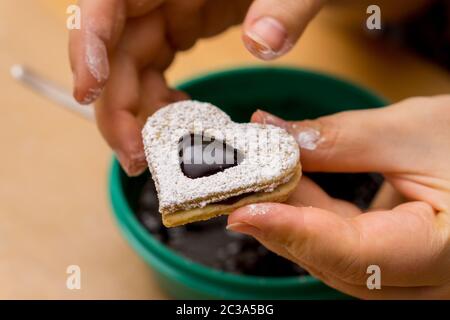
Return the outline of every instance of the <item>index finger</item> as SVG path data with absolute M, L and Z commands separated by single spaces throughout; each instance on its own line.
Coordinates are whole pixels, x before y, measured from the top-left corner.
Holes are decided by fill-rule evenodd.
M 122 34 L 127 16 L 137 16 L 145 14 L 152 10 L 161 4 L 164 0 L 91 0 L 80 0 L 79 4 L 81 11 L 81 27 L 79 30 L 75 29 L 70 31 L 69 40 L 69 54 L 71 67 L 74 79 L 74 96 L 77 101 L 83 104 L 89 104 L 96 100 L 100 95 L 109 76 L 109 61 L 108 56 L 112 54 L 114 48 Z

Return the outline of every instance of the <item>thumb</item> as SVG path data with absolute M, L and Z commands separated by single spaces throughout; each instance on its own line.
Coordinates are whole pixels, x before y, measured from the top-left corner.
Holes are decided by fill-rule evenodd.
M 360 110 L 343 112 L 319 118 L 314 120 L 294 121 L 287 121 L 263 111 L 257 110 L 252 117 L 252 122 L 275 125 L 284 128 L 295 138 L 302 150 L 302 165 L 305 171 L 338 172 L 398 172 L 410 166 L 410 157 L 405 157 L 404 154 L 410 154 L 410 144 L 411 134 L 399 126 L 400 121 L 395 113 L 389 112 L 390 108 L 380 108 L 376 109 Z
M 254 204 L 238 209 L 229 216 L 227 229 L 243 233 L 254 237 L 270 250 L 300 265 L 329 285 L 348 294 L 363 298 L 383 296 L 389 298 L 430 297 L 432 288 L 439 285 L 448 273 L 448 267 L 444 261 L 449 261 L 444 247 L 449 234 L 439 232 L 436 223 L 436 214 L 431 206 L 423 202 L 410 202 L 397 207 L 392 211 L 383 211 L 366 213 L 355 218 L 346 218 L 329 211 L 311 207 L 298 208 L 283 204 L 268 203 Z M 376 264 L 383 272 L 383 291 L 367 289 L 367 267 Z
M 284 1 L 276 0 L 255 0 L 251 6 L 244 21 L 243 30 L 244 28 L 243 40 L 246 47 L 252 54 L 261 59 L 266 60 L 271 60 L 284 54 L 291 49 L 302 33 L 308 24 L 320 9 L 324 0 L 288 0 Z
M 229 216 L 227 229 L 253 236 L 272 251 L 299 264 L 313 274 L 320 270 L 320 275 L 316 275 L 322 277 L 327 274 L 334 275 L 340 275 L 348 272 L 347 268 L 350 263 L 355 268 L 359 267 L 355 262 L 360 258 L 359 249 L 360 238 L 358 230 L 354 226 L 351 219 L 346 219 L 330 211 L 309 207 L 295 207 L 283 204 L 271 203 L 254 204 L 238 209 Z

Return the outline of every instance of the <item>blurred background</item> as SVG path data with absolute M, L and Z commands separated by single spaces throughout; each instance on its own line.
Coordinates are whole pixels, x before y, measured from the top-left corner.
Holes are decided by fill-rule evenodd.
M 67 55 L 66 7 L 76 1 L 54 0 L 1 0 L 0 5 L 0 139 L 1 146 L 0 187 L 0 298 L 17 299 L 39 298 L 44 299 L 135 298 L 165 298 L 154 282 L 151 272 L 145 264 L 123 240 L 111 217 L 107 196 L 107 173 L 112 153 L 100 136 L 94 124 L 75 116 L 23 87 L 10 77 L 10 67 L 17 63 L 24 64 L 70 90 L 71 76 Z M 412 96 L 450 93 L 449 58 L 450 31 L 448 26 L 449 4 L 448 0 L 434 1 L 411 1 L 411 10 L 390 8 L 393 4 L 382 7 L 383 31 L 369 33 L 362 27 L 366 17 L 364 4 L 349 10 L 333 7 L 323 10 L 310 26 L 294 50 L 274 64 L 290 65 L 322 71 L 347 79 L 371 89 L 392 101 L 396 101 Z M 262 64 L 245 51 L 240 39 L 240 28 L 233 28 L 219 37 L 199 42 L 194 48 L 179 55 L 167 73 L 168 81 L 173 84 L 197 74 L 238 65 Z M 79 265 L 82 271 L 82 290 L 71 290 L 66 289 L 66 267 L 73 264 Z

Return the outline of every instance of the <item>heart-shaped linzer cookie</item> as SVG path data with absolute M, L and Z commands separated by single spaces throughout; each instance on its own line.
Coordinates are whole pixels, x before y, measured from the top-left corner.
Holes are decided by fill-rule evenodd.
M 300 153 L 296 140 L 283 129 L 270 125 L 250 123 L 241 124 L 231 121 L 228 115 L 213 105 L 196 101 L 182 101 L 164 107 L 148 118 L 142 133 L 146 157 L 157 190 L 159 201 L 159 210 L 162 214 L 164 224 L 169 227 L 206 219 L 230 212 L 246 204 L 267 201 L 285 201 L 296 185 L 301 176 Z

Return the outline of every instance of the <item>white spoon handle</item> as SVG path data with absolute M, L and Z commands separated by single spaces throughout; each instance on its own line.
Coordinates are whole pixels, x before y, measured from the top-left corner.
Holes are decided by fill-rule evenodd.
M 46 97 L 50 100 L 83 117 L 91 121 L 95 120 L 94 110 L 92 105 L 82 105 L 77 102 L 67 90 L 48 80 L 22 65 L 13 65 L 10 71 L 13 78 L 40 94 Z

